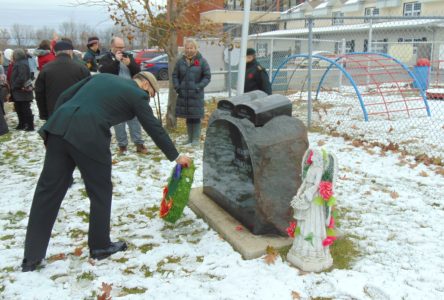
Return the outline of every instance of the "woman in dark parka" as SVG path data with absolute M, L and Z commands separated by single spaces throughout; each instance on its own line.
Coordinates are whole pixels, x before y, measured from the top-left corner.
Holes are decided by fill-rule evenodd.
M 31 102 L 33 98 L 32 86 L 28 86 L 31 82 L 31 74 L 26 53 L 21 49 L 16 49 L 13 53 L 14 64 L 11 75 L 11 92 L 14 103 L 15 110 L 17 114 L 19 123 L 16 129 L 28 131 L 34 131 L 34 122 L 31 107 Z
M 178 95 L 176 106 L 176 116 L 180 118 L 186 118 L 188 136 L 188 140 L 186 144 L 192 143 L 193 146 L 198 146 L 200 141 L 201 120 L 204 116 L 204 89 L 209 83 L 211 79 L 211 74 L 209 64 L 198 51 L 198 46 L 196 40 L 188 39 L 185 43 L 185 53 L 177 62 L 172 75 L 174 87 Z

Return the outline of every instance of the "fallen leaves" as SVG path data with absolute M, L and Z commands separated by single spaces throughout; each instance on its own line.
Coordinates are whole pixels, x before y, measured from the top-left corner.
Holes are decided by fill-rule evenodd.
M 428 173 L 424 171 L 422 171 L 418 174 L 423 177 L 428 177 Z
M 395 191 L 391 191 L 393 192 L 390 192 L 390 196 L 392 199 L 396 199 L 399 198 L 399 194 Z
M 78 257 L 82 255 L 83 249 L 83 247 L 79 247 L 75 248 L 73 255 Z
M 326 144 L 326 142 L 322 140 L 319 140 L 317 144 L 319 147 L 320 147 Z
M 102 285 L 100 289 L 102 293 L 102 294 L 97 296 L 97 300 L 111 300 L 112 298 L 110 294 L 112 289 L 112 284 L 108 284 L 104 282 L 102 282 Z
M 299 293 L 295 291 L 292 291 L 291 294 L 293 300 L 300 300 L 301 298 Z
M 440 167 L 438 168 L 436 168 L 435 171 L 436 174 L 444 176 L 444 168 Z
M 274 264 L 279 254 L 277 250 L 271 246 L 267 246 L 266 251 L 266 255 L 264 256 L 264 260 L 266 264 L 271 265 L 269 264 Z
M 66 256 L 64 253 L 60 253 L 60 254 L 53 255 L 48 258 L 48 262 L 53 262 L 61 260 L 63 260 L 67 257 Z
M 356 140 L 356 139 L 352 141 L 352 145 L 355 147 L 359 147 L 363 145 L 363 141 L 359 140 Z
M 388 131 L 388 133 L 391 133 L 394 129 L 391 125 Z

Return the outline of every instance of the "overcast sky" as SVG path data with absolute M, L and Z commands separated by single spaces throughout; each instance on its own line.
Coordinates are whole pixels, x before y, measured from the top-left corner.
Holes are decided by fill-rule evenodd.
M 106 9 L 101 7 L 69 7 L 73 0 L 0 0 L 0 27 L 4 27 L 8 28 L 15 23 L 31 25 L 37 29 L 46 25 L 57 30 L 59 25 L 63 22 L 68 21 L 73 21 L 77 23 L 85 23 L 99 29 L 103 29 L 112 25 L 112 23 L 109 19 Z

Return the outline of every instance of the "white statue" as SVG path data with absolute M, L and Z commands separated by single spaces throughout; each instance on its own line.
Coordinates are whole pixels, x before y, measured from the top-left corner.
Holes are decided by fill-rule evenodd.
M 302 270 L 307 271 L 318 272 L 327 269 L 332 266 L 333 261 L 329 251 L 329 247 L 336 238 L 334 235 L 334 220 L 332 214 L 332 209 L 336 200 L 333 198 L 333 188 L 337 174 L 337 168 L 336 157 L 332 154 L 328 154 L 324 151 L 308 149 L 305 154 L 302 163 L 302 175 L 303 181 L 297 193 L 292 199 L 291 204 L 294 210 L 294 217 L 296 220 L 297 228 L 293 245 L 287 256 L 287 260 L 294 265 Z

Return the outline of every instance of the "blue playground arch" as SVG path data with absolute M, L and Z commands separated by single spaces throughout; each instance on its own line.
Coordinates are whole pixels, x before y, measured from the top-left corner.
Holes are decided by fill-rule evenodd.
M 333 59 L 320 55 L 312 55 L 312 58 L 314 58 L 328 62 L 330 64 L 327 68 L 322 76 L 317 88 L 316 97 L 317 98 L 323 83 L 330 70 L 334 67 L 338 68 L 349 81 L 355 91 L 359 101 L 363 114 L 365 121 L 368 121 L 368 115 L 366 107 L 361 94 L 355 81 L 352 76 L 339 62 L 342 59 L 352 56 L 360 55 L 369 56 L 378 56 L 390 59 L 397 64 L 401 66 L 412 79 L 416 86 L 419 86 L 419 81 L 411 70 L 405 64 L 393 57 L 387 54 L 382 53 L 366 52 L 353 52 L 341 56 L 333 60 Z M 309 54 L 296 54 L 290 56 L 280 64 L 273 76 L 272 85 L 283 66 L 287 64 L 289 60 L 296 58 L 309 58 Z M 428 116 L 431 116 L 430 110 L 426 96 L 423 90 L 419 89 L 420 94 L 423 100 Z

